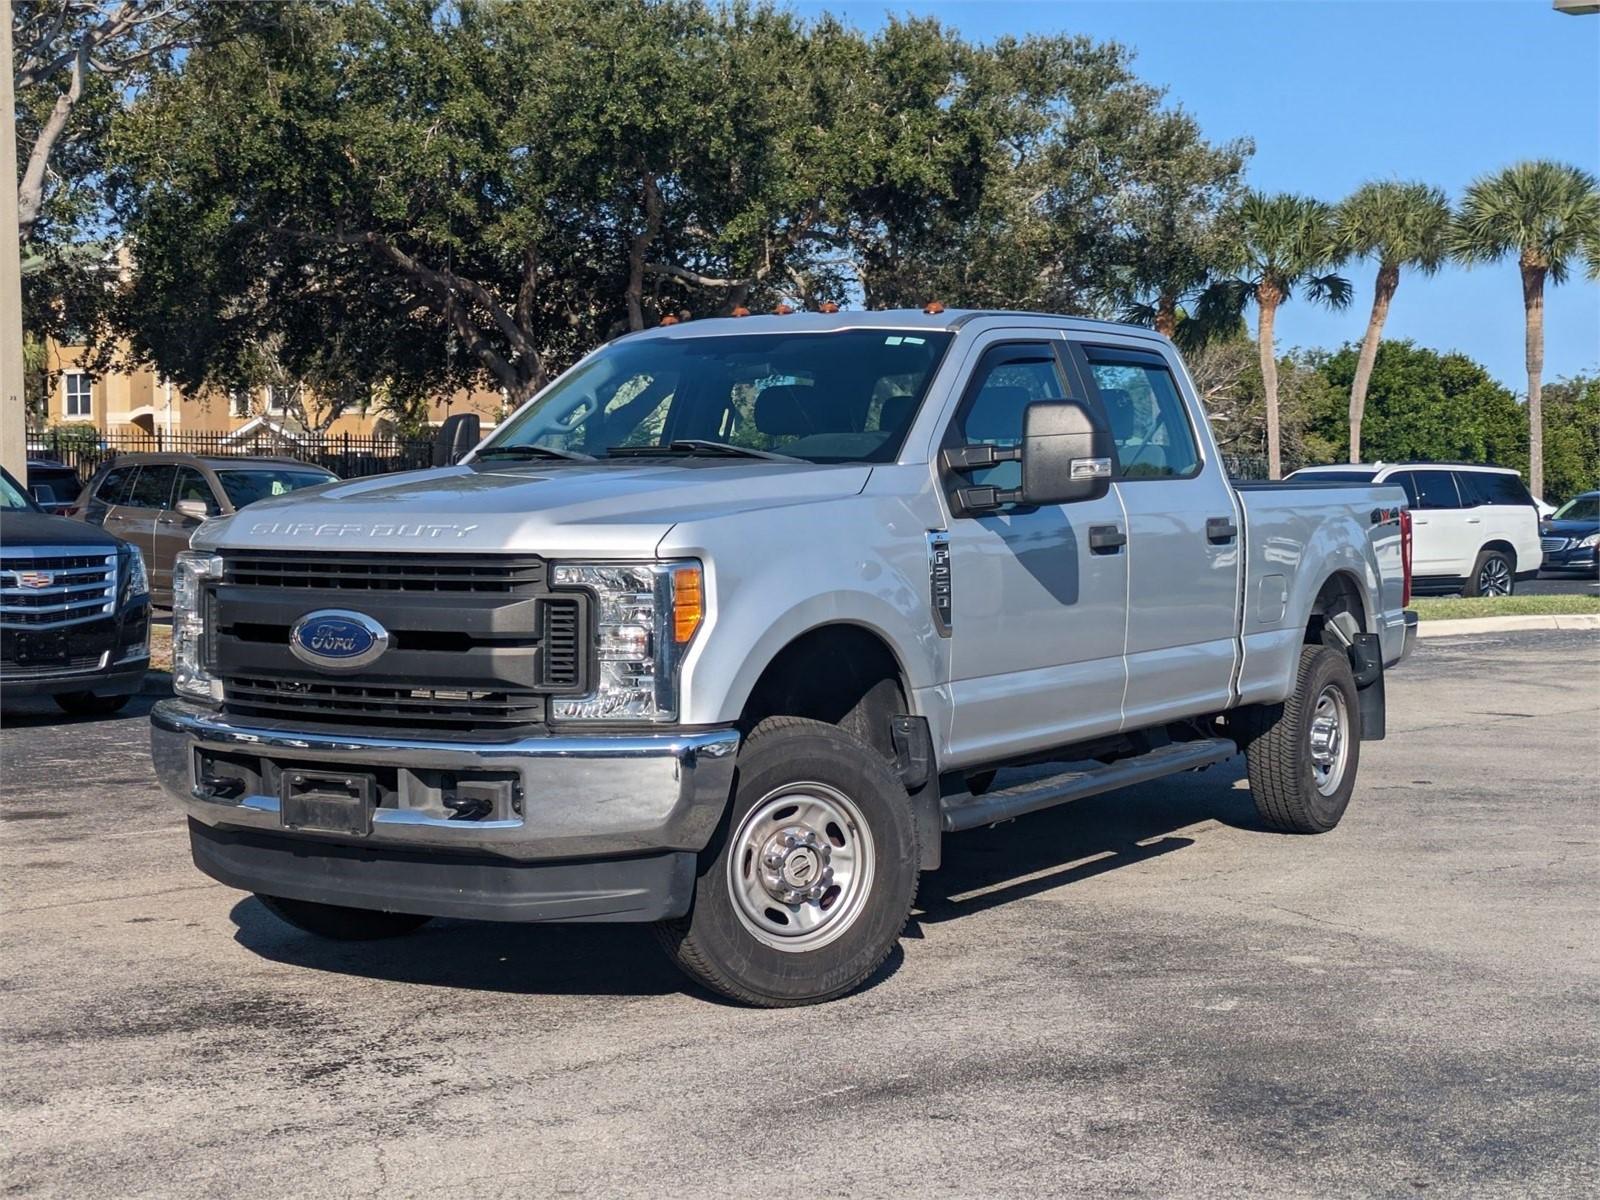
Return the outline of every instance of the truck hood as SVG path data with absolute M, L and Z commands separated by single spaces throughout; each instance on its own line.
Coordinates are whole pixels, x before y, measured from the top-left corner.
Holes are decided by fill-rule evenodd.
M 650 557 L 664 534 L 678 522 L 840 498 L 861 492 L 872 472 L 868 466 L 696 460 L 691 462 L 594 465 L 579 463 L 484 463 L 338 482 L 256 502 L 233 516 L 206 522 L 193 538 L 197 549 L 219 548 L 474 551 Z

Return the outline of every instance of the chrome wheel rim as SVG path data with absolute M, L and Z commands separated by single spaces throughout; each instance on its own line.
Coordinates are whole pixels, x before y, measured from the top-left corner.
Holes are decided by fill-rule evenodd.
M 784 952 L 804 952 L 826 945 L 850 929 L 863 909 L 872 885 L 874 857 L 872 834 L 859 808 L 839 790 L 817 782 L 801 782 L 775 789 L 754 806 L 734 832 L 728 860 L 727 883 L 735 912 L 743 926 L 760 942 Z
M 1328 685 L 1319 694 L 1315 703 L 1309 728 L 1309 746 L 1314 782 L 1320 794 L 1327 796 L 1334 794 L 1341 784 L 1348 760 L 1349 748 L 1349 727 L 1348 710 L 1343 692 L 1335 685 Z
M 1485 562 L 1479 573 L 1478 580 L 1478 590 L 1480 595 L 1491 596 L 1506 596 L 1512 594 L 1512 578 L 1509 566 L 1504 559 L 1494 557 Z

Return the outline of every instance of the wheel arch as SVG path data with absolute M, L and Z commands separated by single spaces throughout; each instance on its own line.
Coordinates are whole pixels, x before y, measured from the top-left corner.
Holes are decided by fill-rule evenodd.
M 1321 585 L 1313 600 L 1306 620 L 1304 638 L 1305 644 L 1321 644 L 1322 630 L 1328 619 L 1340 613 L 1347 613 L 1354 617 L 1363 632 L 1374 632 L 1373 615 L 1370 611 L 1366 589 L 1354 572 L 1340 568 L 1331 572 Z

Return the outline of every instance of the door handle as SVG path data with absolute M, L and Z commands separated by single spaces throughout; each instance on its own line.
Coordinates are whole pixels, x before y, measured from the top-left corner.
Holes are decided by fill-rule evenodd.
M 1115 525 L 1100 525 L 1089 527 L 1089 545 L 1091 552 L 1102 553 L 1112 553 L 1121 549 L 1127 542 L 1127 536 Z
M 1467 518 L 1467 523 L 1472 524 L 1480 524 L 1482 519 L 1473 517 L 1471 518 Z
M 1227 517 L 1208 518 L 1206 525 L 1206 535 L 1209 542 L 1216 543 L 1225 543 L 1231 541 L 1237 537 L 1238 531 L 1237 526 L 1231 518 Z

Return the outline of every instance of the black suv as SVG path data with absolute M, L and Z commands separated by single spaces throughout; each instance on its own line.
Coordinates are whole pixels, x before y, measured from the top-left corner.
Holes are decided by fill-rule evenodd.
M 83 522 L 45 514 L 7 472 L 0 470 L 0 691 L 5 699 L 50 694 L 63 711 L 73 714 L 108 713 L 121 708 L 140 687 L 149 664 L 149 588 L 143 559 L 135 547 Z

